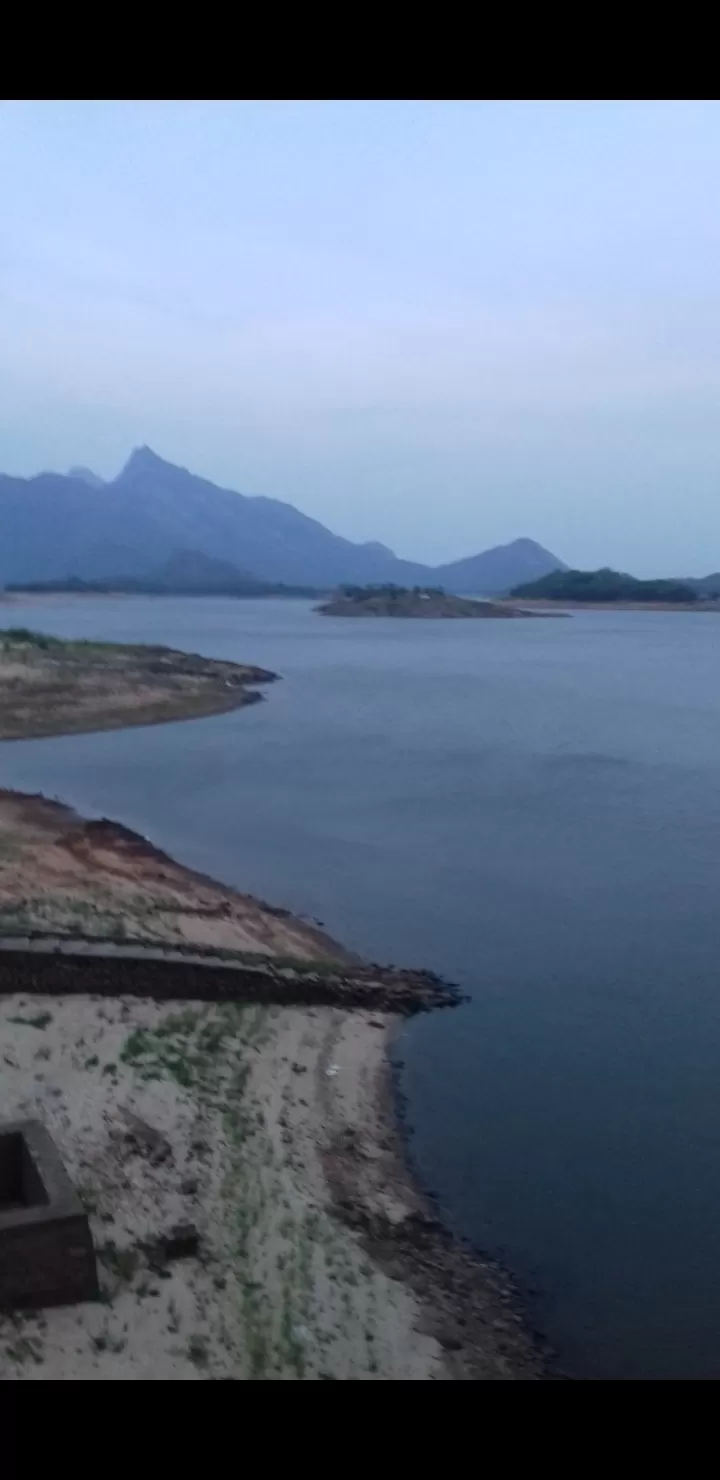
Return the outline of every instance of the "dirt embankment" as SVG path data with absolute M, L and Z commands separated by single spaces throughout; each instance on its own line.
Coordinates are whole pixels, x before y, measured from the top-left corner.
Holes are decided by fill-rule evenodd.
M 0 995 L 0 1119 L 40 1118 L 49 1128 L 87 1207 L 100 1264 L 102 1303 L 0 1317 L 0 1377 L 13 1379 L 376 1378 L 387 1380 L 465 1378 L 512 1380 L 546 1376 L 546 1361 L 526 1332 L 503 1274 L 475 1258 L 445 1231 L 409 1178 L 396 1125 L 386 1046 L 407 1013 L 453 996 L 429 974 L 386 971 L 360 963 L 318 928 L 191 872 L 127 829 L 106 821 L 86 822 L 65 805 L 42 798 L 0 791 L 0 931 L 64 940 L 79 933 L 99 950 L 113 940 L 116 957 L 71 956 L 21 953 L 25 976 L 18 992 L 12 951 L 0 956 L 5 992 Z M 177 953 L 183 970 L 213 972 L 233 976 L 229 961 L 238 961 L 237 983 L 225 1000 L 153 1001 L 152 972 Z M 293 997 L 242 999 L 243 973 L 251 959 L 267 981 Z M 42 995 L 44 969 L 71 975 L 68 994 Z M 121 994 L 131 969 L 149 973 L 148 997 Z M 161 1250 L 179 1224 L 186 1257 L 169 1259 Z M 113 979 L 93 995 L 92 971 L 108 971 Z
M 457 995 L 431 972 L 391 969 L 360 961 L 316 925 L 185 868 L 132 830 L 106 819 L 87 821 L 66 805 L 44 797 L 0 789 L 0 967 L 8 991 L 77 992 L 111 996 L 125 993 L 159 999 L 233 1000 L 373 1006 L 405 1015 L 456 1002 Z
M 277 675 L 256 667 L 182 653 L 166 647 L 77 641 L 63 641 L 17 627 L 0 632 L 0 740 L 146 725 L 220 713 L 258 701 L 262 696 L 253 685 L 271 682 Z
M 67 805 L 42 796 L 0 790 L 0 935 L 35 933 L 220 950 L 306 960 L 351 961 L 351 954 L 312 922 L 302 920 L 182 866 L 131 830 L 105 819 L 89 822 Z

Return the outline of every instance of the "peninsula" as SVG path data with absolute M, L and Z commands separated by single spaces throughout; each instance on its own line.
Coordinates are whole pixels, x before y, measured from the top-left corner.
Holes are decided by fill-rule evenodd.
M 187 869 L 134 832 L 105 818 L 88 820 L 58 800 L 0 791 L 0 1044 L 5 1119 L 39 1118 L 49 1130 L 86 1209 L 98 1260 L 101 1301 L 42 1311 L 0 1314 L 0 1379 L 533 1379 L 546 1375 L 546 1361 L 523 1325 L 503 1272 L 477 1258 L 445 1230 L 409 1175 L 395 1119 L 387 1046 L 409 1014 L 453 1004 L 457 994 L 430 973 L 377 966 L 359 960 L 314 924 Z M 0 736 L 44 735 L 207 714 L 248 702 L 266 671 L 157 648 L 70 642 L 16 630 L 0 637 Z
M 20 627 L 0 630 L 0 740 L 153 724 L 220 713 L 258 701 L 263 697 L 254 685 L 271 682 L 277 675 L 256 667 L 179 652 L 167 647 L 61 639 Z
M 410 618 L 431 619 L 478 618 L 510 618 L 527 616 L 522 610 L 490 601 L 476 600 L 448 594 L 442 588 L 426 587 L 405 588 L 393 585 L 380 586 L 345 586 L 329 601 L 315 609 L 325 616 Z

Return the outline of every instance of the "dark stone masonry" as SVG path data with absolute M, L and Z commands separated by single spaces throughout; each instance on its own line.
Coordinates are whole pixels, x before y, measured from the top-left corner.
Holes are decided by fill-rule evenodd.
M 458 1004 L 460 993 L 432 973 L 362 964 L 314 971 L 312 961 L 289 967 L 272 958 L 255 958 L 254 964 L 172 949 L 116 946 L 100 941 L 29 939 L 23 943 L 8 939 L 0 941 L 0 994 L 53 995 L 141 996 L 161 1000 L 243 1001 L 290 1005 L 322 1005 L 390 1011 L 405 1015 Z
M 76 1303 L 99 1298 L 95 1254 L 87 1218 L 50 1135 L 39 1121 L 21 1121 L 0 1124 L 0 1309 L 27 1308 Z

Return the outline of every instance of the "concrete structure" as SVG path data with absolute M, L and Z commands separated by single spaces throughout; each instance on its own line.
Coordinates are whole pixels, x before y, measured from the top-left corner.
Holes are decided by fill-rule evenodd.
M 0 1124 L 0 1309 L 68 1304 L 99 1298 L 95 1255 L 87 1217 L 51 1138 L 41 1122 L 25 1121 Z

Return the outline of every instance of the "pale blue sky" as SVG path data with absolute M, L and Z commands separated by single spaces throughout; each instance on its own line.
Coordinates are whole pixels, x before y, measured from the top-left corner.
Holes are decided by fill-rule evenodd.
M 139 443 L 231 487 L 287 499 L 352 539 L 380 538 L 405 556 L 439 562 L 527 533 L 580 566 L 608 563 L 643 573 L 699 572 L 720 568 L 720 106 L 716 103 L 95 103 L 0 103 L 0 470 L 21 474 L 83 462 L 109 478 Z

